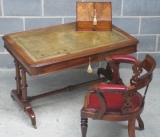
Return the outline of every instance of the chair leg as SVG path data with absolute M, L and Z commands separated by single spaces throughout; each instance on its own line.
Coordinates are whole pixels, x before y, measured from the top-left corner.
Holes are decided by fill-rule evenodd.
M 138 114 L 137 119 L 139 126 L 140 130 L 144 130 L 144 126 L 143 119 L 142 121 L 140 114 L 139 116 Z
M 136 118 L 134 117 L 128 121 L 128 131 L 129 137 L 135 137 L 135 122 Z
M 86 137 L 88 124 L 86 123 L 88 123 L 88 119 L 85 118 L 81 118 L 81 125 L 82 137 Z

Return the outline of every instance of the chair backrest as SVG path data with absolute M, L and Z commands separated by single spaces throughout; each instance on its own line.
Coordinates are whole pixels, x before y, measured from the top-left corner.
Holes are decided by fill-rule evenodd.
M 146 55 L 145 59 L 143 59 L 145 60 L 141 62 L 140 67 L 141 67 L 147 71 L 148 72 L 138 78 L 138 80 L 135 86 L 136 86 L 137 90 L 146 86 L 152 81 L 153 70 L 154 70 L 156 66 L 156 62 L 155 61 L 150 55 Z
M 123 105 L 122 108 L 122 112 L 123 114 L 127 113 L 131 111 L 133 106 L 132 102 L 129 100 L 132 100 L 132 98 L 137 91 L 138 90 L 142 88 L 146 87 L 145 90 L 144 94 L 142 98 L 141 106 L 143 107 L 144 103 L 145 97 L 146 96 L 149 84 L 152 80 L 153 70 L 154 70 L 156 66 L 156 62 L 155 61 L 150 55 L 146 55 L 145 59 L 141 62 L 137 60 L 132 67 L 132 68 L 134 75 L 134 77 L 133 75 L 130 81 L 131 86 L 133 86 L 133 90 L 132 88 L 127 91 L 129 92 L 126 92 L 123 96 L 124 100 L 125 100 Z M 145 69 L 147 71 L 143 73 L 142 73 Z
M 126 63 L 133 64 L 132 69 L 134 74 L 130 80 L 130 85 L 128 88 L 127 92 L 126 92 L 123 94 L 122 94 L 124 101 L 123 106 L 122 104 L 121 110 L 123 114 L 126 114 L 132 111 L 133 105 L 132 101 L 131 101 L 134 95 L 136 94 L 137 90 L 138 90 L 145 87 L 145 91 L 143 96 L 142 97 L 141 107 L 142 106 L 143 108 L 145 97 L 146 96 L 149 84 L 152 80 L 153 70 L 154 70 L 156 66 L 156 62 L 155 61 L 151 56 L 147 54 L 145 58 L 142 62 L 137 60 L 137 59 L 131 56 L 123 55 L 113 56 L 111 61 L 109 63 L 114 73 L 114 74 L 113 78 L 111 82 L 115 83 L 120 84 L 118 78 L 119 80 L 119 64 L 122 63 Z M 144 72 L 145 71 L 147 72 Z M 142 73 L 143 72 L 145 73 Z

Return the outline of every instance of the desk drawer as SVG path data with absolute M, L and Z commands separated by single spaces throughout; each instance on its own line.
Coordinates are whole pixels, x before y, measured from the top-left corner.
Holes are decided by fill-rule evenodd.
M 57 72 L 58 71 L 67 69 L 72 68 L 73 68 L 85 65 L 87 64 L 88 66 L 89 62 L 89 58 L 91 58 L 91 63 L 97 62 L 101 60 L 100 59 L 101 55 L 100 57 L 99 54 L 95 54 L 97 55 L 93 55 L 79 58 L 70 60 L 57 63 L 46 66 L 44 66 L 40 68 L 39 67 L 37 73 L 39 74 L 37 75 L 42 74 L 54 72 Z
M 89 64 L 89 57 L 91 62 L 92 63 L 100 61 L 99 54 L 95 54 L 97 55 L 93 55 L 80 58 L 71 60 L 70 61 L 69 60 L 67 64 L 69 68 L 71 67 L 75 67 L 82 66 L 88 64 Z

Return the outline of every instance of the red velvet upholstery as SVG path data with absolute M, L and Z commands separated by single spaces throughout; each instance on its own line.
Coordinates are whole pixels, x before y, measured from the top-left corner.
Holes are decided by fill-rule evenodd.
M 115 61 L 127 61 L 136 62 L 137 60 L 135 57 L 126 55 L 114 55 L 113 57 L 112 55 L 112 60 Z
M 103 94 L 106 101 L 107 111 L 108 112 L 121 112 L 121 107 L 123 104 L 124 100 L 122 96 L 122 93 L 113 94 L 109 93 L 111 94 L 107 93 L 108 94 L 104 93 Z M 100 102 L 97 96 L 95 95 L 97 94 L 90 94 L 88 102 L 89 102 L 86 109 L 88 110 L 92 110 L 97 111 L 99 110 L 101 106 L 100 107 Z M 140 100 L 137 95 L 135 95 L 132 100 L 133 105 L 133 109 L 137 108 L 139 106 Z M 105 86 L 108 87 L 113 87 L 114 83 L 113 85 L 112 83 L 111 86 L 108 86 L 111 84 L 100 84 L 99 87 L 98 85 L 100 91 L 100 89 L 103 90 L 105 89 Z M 119 87 L 117 86 L 119 89 L 125 91 L 126 89 L 126 87 L 122 85 L 119 85 Z

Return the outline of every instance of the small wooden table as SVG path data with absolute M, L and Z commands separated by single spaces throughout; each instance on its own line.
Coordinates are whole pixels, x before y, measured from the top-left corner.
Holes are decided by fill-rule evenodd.
M 36 128 L 36 119 L 30 103 L 33 100 L 63 92 L 66 90 L 71 90 L 82 86 L 88 84 L 102 80 L 103 79 L 99 79 L 76 85 L 70 86 L 65 88 L 35 96 L 29 97 L 27 94 L 26 71 L 30 76 L 37 76 L 59 71 L 80 66 L 85 65 L 89 63 L 89 58 L 91 59 L 91 63 L 98 62 L 104 59 L 105 55 L 122 54 L 128 54 L 136 52 L 137 48 L 138 40 L 113 25 L 112 31 L 100 32 L 96 31 L 92 32 L 76 32 L 76 22 L 70 23 L 61 25 L 21 32 L 9 34 L 3 36 L 4 46 L 7 50 L 13 57 L 15 61 L 16 75 L 16 89 L 11 91 L 11 95 L 20 105 L 28 115 L 30 118 L 32 123 Z M 105 70 L 101 68 L 98 70 L 98 74 L 104 74 L 105 78 L 109 77 L 110 80 L 112 71 L 107 66 Z

